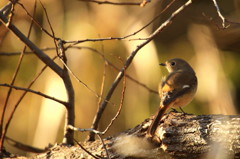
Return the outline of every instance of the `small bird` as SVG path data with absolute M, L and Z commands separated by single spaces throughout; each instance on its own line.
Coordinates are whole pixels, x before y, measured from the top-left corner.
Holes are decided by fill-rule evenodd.
M 160 63 L 161 66 L 165 66 L 167 69 L 169 73 L 167 77 L 163 80 L 161 84 L 161 88 L 159 90 L 160 98 L 161 100 L 159 109 L 156 115 L 155 116 L 153 121 L 147 131 L 147 135 L 152 136 L 154 136 L 156 130 L 158 126 L 161 119 L 166 111 L 170 108 L 179 107 L 182 111 L 181 107 L 185 106 L 191 102 L 196 92 L 197 88 L 197 78 L 193 69 L 186 61 L 179 58 L 175 58 L 169 60 L 164 63 Z

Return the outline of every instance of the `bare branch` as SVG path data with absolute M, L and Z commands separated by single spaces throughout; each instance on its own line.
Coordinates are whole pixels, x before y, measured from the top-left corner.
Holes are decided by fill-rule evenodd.
M 49 67 L 46 65 L 45 65 L 37 75 L 28 86 L 27 89 L 30 89 L 35 82 L 46 69 L 47 68 Z M 20 103 L 27 93 L 27 91 L 25 91 L 19 99 L 16 104 L 15 107 L 17 107 Z M 53 60 L 57 58 L 57 57 L 56 55 L 53 59 Z
M 73 43 L 67 47 L 65 48 L 67 48 L 71 47 L 80 43 L 87 42 L 96 42 L 100 41 L 113 40 L 124 40 L 139 33 L 140 32 L 144 29 L 146 28 L 161 16 L 163 12 L 164 13 L 175 1 L 176 0 L 172 0 L 157 16 L 148 23 L 138 30 L 128 35 L 121 37 L 113 37 L 99 38 L 87 39 L 79 40 L 71 41 L 63 40 L 64 43 Z
M 129 36 L 124 36 L 126 37 L 113 37 L 99 38 L 94 38 L 92 39 L 88 38 L 90 39 L 76 40 L 70 40 L 72 41 L 67 40 L 63 40 L 64 43 L 72 43 L 72 45 L 70 45 L 70 47 L 76 45 L 80 43 L 87 42 L 96 42 L 100 41 L 115 40 L 123 40 L 127 38 Z M 66 48 L 68 48 L 67 46 Z
M 98 157 L 94 155 L 89 151 L 82 146 L 77 140 L 73 139 L 77 144 L 80 148 L 81 146 L 81 150 L 82 149 L 88 154 L 94 158 L 97 159 L 101 159 L 101 157 Z
M 18 52 L 0 52 L 0 56 L 18 56 L 22 53 L 20 51 Z M 42 51 L 49 51 L 57 49 L 54 47 L 48 47 L 40 49 Z M 32 55 L 35 53 L 32 51 L 25 51 L 24 55 L 25 54 L 26 55 L 27 54 Z
M 59 39 L 58 42 L 58 48 L 61 54 L 61 56 L 59 59 L 65 64 L 63 68 L 63 74 L 62 78 L 67 94 L 68 99 L 67 104 L 67 110 L 65 118 L 65 122 L 63 143 L 69 144 L 72 145 L 74 144 L 74 135 L 72 130 L 68 129 L 67 130 L 67 125 L 74 125 L 75 123 L 75 110 L 74 106 L 75 102 L 75 94 L 74 90 L 69 74 L 67 66 L 67 58 L 65 52 L 66 51 L 62 42 L 63 41 Z
M 48 14 L 46 9 L 42 3 L 41 0 L 39 0 L 39 1 L 41 5 L 44 10 L 45 16 L 46 14 L 47 21 L 50 27 L 51 33 L 52 31 L 53 40 L 55 47 L 57 55 L 58 55 L 58 47 L 56 42 L 56 38 L 58 41 L 59 39 L 55 37 L 55 33 L 51 24 Z
M 66 102 L 55 98 L 47 95 L 38 91 L 36 91 L 29 89 L 16 86 L 15 86 L 8 84 L 0 84 L 0 86 L 6 87 L 13 88 L 17 90 L 20 90 L 30 92 L 46 98 L 57 102 L 63 104 L 64 106 L 68 104 Z
M 101 142 L 106 153 L 107 159 L 111 159 L 108 151 L 104 142 L 102 138 L 98 133 L 97 135 Z
M 105 57 L 104 52 L 104 47 L 102 43 L 101 42 L 102 50 L 102 54 L 100 51 L 98 54 L 98 51 L 96 52 L 99 56 L 99 53 L 102 58 L 103 58 L 104 62 L 103 72 L 101 85 L 100 90 L 100 96 L 102 97 L 103 96 L 103 92 L 105 83 L 106 75 L 106 69 L 108 64 Z M 100 105 L 102 101 L 102 98 L 99 97 L 98 100 L 98 110 L 100 107 Z
M 49 150 L 50 146 L 53 146 L 51 145 L 47 146 L 49 147 L 46 147 L 43 149 L 38 148 L 24 144 L 17 141 L 6 136 L 5 137 L 5 138 L 8 144 L 9 144 L 14 147 L 24 151 L 36 153 L 43 153 Z
M 48 35 L 53 38 L 56 38 L 54 36 L 45 29 L 43 28 L 39 22 L 35 20 L 33 16 L 29 13 L 23 4 L 19 2 L 16 3 L 18 4 L 23 8 L 26 13 L 35 24 L 37 24 L 38 27 Z
M 7 128 L 11 121 L 13 117 L 14 113 L 25 96 L 28 92 L 29 91 L 24 91 L 22 95 L 21 95 L 19 99 L 16 103 L 13 110 L 10 115 L 10 116 L 6 125 L 6 129 L 8 129 Z M 35 82 L 40 76 L 48 66 L 46 64 L 39 73 L 32 81 L 28 86 L 26 89 L 30 89 Z M 56 56 L 52 59 L 54 60 L 56 57 Z M 6 132 L 5 130 L 5 135 L 6 133 Z
M 67 128 L 73 130 L 74 131 L 87 132 L 92 132 L 96 134 L 101 134 L 102 136 L 103 132 L 89 128 L 84 129 L 86 128 L 78 128 L 71 125 L 68 125 Z
M 36 56 L 40 59 L 47 65 L 56 73 L 61 77 L 62 75 L 62 71 L 61 67 L 56 64 L 50 57 L 43 52 L 31 41 L 14 25 L 12 24 L 7 25 L 8 21 L 6 17 L 0 12 L 0 19 L 5 26 L 11 31 L 25 44 L 34 52 Z
M 77 128 L 71 125 L 68 125 L 67 128 L 72 130 L 74 131 L 78 131 L 83 132 L 88 131 L 92 132 L 98 136 L 101 141 L 101 142 L 106 153 L 107 158 L 110 159 L 109 153 L 103 140 L 101 137 L 101 135 L 104 135 L 104 133 L 93 129 L 85 129 Z M 95 158 L 95 157 L 99 158 L 98 157 L 94 155 L 86 149 L 81 145 L 74 139 L 74 140 L 84 151 L 90 155 Z
M 0 129 L 1 133 L 0 144 L 0 150 L 2 150 L 3 142 L 4 144 L 4 139 L 8 129 L 10 123 L 14 113 L 18 106 L 14 107 L 13 111 L 12 111 L 4 129 L 3 131 L 3 125 L 5 113 L 8 103 L 12 90 L 12 88 L 11 87 L 8 91 L 7 96 L 5 100 L 2 113 L 2 117 L 0 121 L 1 128 Z M 16 78 L 18 74 L 23 60 L 24 54 L 24 53 L 26 50 L 26 45 L 25 45 L 21 54 L 19 58 L 18 64 L 13 76 L 12 80 L 10 85 L 14 85 Z M 15 4 L 13 4 L 11 10 L 11 12 L 9 20 L 7 26 L 11 24 L 13 15 L 14 13 L 14 8 Z M 30 36 L 33 24 L 33 22 L 31 22 L 28 33 L 27 37 L 29 38 Z M 36 11 L 36 2 L 35 0 L 34 15 Z
M 105 57 L 101 52 L 93 48 L 89 47 L 83 47 L 73 46 L 69 48 L 78 49 L 87 49 L 92 51 L 96 53 L 100 56 L 101 56 L 104 61 L 113 68 L 118 71 L 122 70 L 116 66 L 107 59 Z M 126 77 L 135 83 L 141 86 L 146 89 L 151 93 L 158 94 L 158 91 L 152 89 L 148 87 L 148 86 L 141 82 L 135 79 L 126 73 L 126 75 L 125 73 Z
M 18 52 L 0 52 L 0 56 L 18 56 L 22 53 L 20 51 Z M 26 54 L 32 54 L 33 56 L 33 52 L 31 51 L 27 52 L 24 53 Z
M 72 75 L 75 79 L 85 87 L 91 92 L 98 98 L 104 99 L 102 100 L 104 101 L 111 104 L 115 106 L 116 104 L 113 103 L 109 101 L 105 101 L 107 100 L 105 99 L 101 96 L 95 91 L 91 88 L 85 83 L 77 77 L 73 71 L 65 64 L 63 60 L 60 59 L 60 60 L 66 68 Z
M 231 25 L 227 25 L 226 27 L 226 21 L 224 17 L 221 13 L 218 5 L 216 1 L 217 0 L 212 0 L 217 11 L 218 16 L 221 18 L 222 22 L 222 27 L 225 29 L 229 27 Z
M 118 5 L 136 5 L 140 6 L 142 2 L 117 2 L 105 1 L 91 0 L 77 0 L 79 1 L 86 2 L 90 2 L 99 4 L 99 5 L 103 4 Z
M 126 81 L 125 70 L 124 72 L 123 84 L 122 93 L 121 100 L 119 106 L 119 108 L 116 114 L 111 120 L 109 124 L 103 132 L 104 135 L 109 129 L 113 123 L 117 118 L 119 116 L 122 109 L 123 104 L 125 95 L 126 85 Z M 102 108 L 101 106 L 100 108 Z
M 68 99 L 66 107 L 67 109 L 65 119 L 64 135 L 63 142 L 64 143 L 72 145 L 74 144 L 74 140 L 73 135 L 74 137 L 73 131 L 69 129 L 67 129 L 67 125 L 74 125 L 75 121 L 75 107 L 74 109 L 75 101 L 75 95 L 74 90 L 71 79 L 70 78 L 68 70 L 66 67 L 66 65 L 64 65 L 62 72 L 62 76 L 61 76 L 66 90 Z M 54 31 L 52 26 L 46 9 L 40 0 L 40 3 L 43 9 L 47 19 L 47 21 L 50 27 L 53 37 L 54 45 L 55 43 L 56 52 L 61 61 L 65 64 L 67 63 L 67 58 L 65 52 L 66 50 L 62 41 L 60 38 L 56 38 L 55 35 Z M 60 51 L 61 54 L 59 54 L 59 52 Z M 58 42 L 58 44 L 56 43 Z M 59 49 L 59 51 L 57 50 Z M 57 42 L 56 41 L 57 39 Z

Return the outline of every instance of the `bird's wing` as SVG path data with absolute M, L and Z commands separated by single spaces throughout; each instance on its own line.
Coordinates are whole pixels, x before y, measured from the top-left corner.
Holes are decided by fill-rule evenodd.
M 190 87 L 184 87 L 180 90 L 173 90 L 168 92 L 164 92 L 162 95 L 161 101 L 162 105 L 163 106 L 164 106 L 168 105 L 179 97 L 181 97 L 181 96 L 186 94 L 190 91 L 191 91 Z

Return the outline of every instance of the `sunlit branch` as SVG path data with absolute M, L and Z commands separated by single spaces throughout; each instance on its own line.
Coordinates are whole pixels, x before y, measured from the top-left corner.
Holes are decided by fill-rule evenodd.
M 0 130 L 2 131 L 0 142 L 0 151 L 2 150 L 2 146 L 4 143 L 4 139 L 7 132 L 12 119 L 15 112 L 18 106 L 17 104 L 11 112 L 9 117 L 7 121 L 4 129 L 3 130 L 3 125 L 5 114 L 6 109 L 8 105 L 8 102 L 10 98 L 12 90 L 12 88 L 10 87 L 7 93 L 7 96 L 6 96 L 3 108 L 1 120 L 0 124 L 1 126 Z M 23 50 L 19 58 L 17 66 L 13 75 L 12 80 L 10 84 L 10 85 L 14 85 L 15 82 L 18 74 L 19 74 L 20 67 L 21 67 L 25 51 L 26 51 L 27 46 L 25 45 L 24 44 Z M 14 10 L 15 4 L 12 4 L 10 16 L 8 21 L 7 26 L 11 24 L 14 13 Z M 31 22 L 28 33 L 27 38 L 29 38 L 31 34 L 33 23 L 34 22 Z M 34 14 L 33 12 L 34 16 L 36 12 L 36 0 L 34 6 Z
M 13 88 L 13 89 L 25 91 L 30 92 L 34 94 L 36 94 L 43 97 L 57 102 L 64 105 L 64 106 L 68 104 L 66 102 L 55 98 L 47 95 L 38 91 L 36 91 L 29 89 L 21 87 L 11 85 L 7 84 L 0 84 L 0 86 L 5 87 Z
M 54 62 L 53 62 L 51 58 L 42 51 L 31 41 L 14 25 L 10 23 L 11 24 L 7 25 L 8 21 L 8 20 L 0 11 L 0 19 L 3 24 L 11 31 L 25 44 L 37 55 L 39 59 L 40 59 L 46 64 L 56 73 L 61 77 L 62 75 L 62 68 L 59 66 Z
M 90 2 L 100 4 L 100 5 L 103 4 L 118 5 L 138 5 L 138 6 L 143 2 L 117 2 L 105 1 L 91 0 L 77 0 L 79 1 L 86 2 Z
M 213 0 L 214 5 L 217 11 L 218 16 L 221 18 L 222 22 L 222 26 L 224 29 L 228 27 L 230 26 L 228 24 L 226 27 L 226 21 L 224 17 L 221 13 L 218 5 L 216 1 L 217 0 Z
M 121 96 L 121 98 L 118 111 L 117 112 L 113 118 L 112 118 L 110 122 L 106 128 L 103 132 L 104 135 L 109 129 L 113 123 L 117 118 L 119 116 L 122 109 L 123 104 L 125 95 L 126 87 L 126 77 L 124 73 L 123 84 L 123 86 Z M 125 74 L 125 71 L 124 72 Z

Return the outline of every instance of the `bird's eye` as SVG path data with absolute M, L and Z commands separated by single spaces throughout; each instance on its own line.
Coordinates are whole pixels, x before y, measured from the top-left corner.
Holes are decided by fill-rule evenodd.
M 175 62 L 171 62 L 171 66 L 175 66 L 176 63 Z

